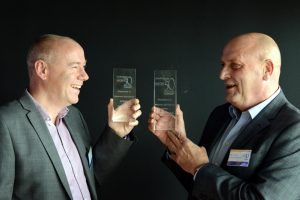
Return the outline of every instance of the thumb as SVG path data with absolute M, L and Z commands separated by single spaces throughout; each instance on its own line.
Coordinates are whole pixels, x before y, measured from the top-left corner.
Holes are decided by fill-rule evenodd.
M 183 113 L 181 109 L 180 110 L 180 106 L 181 105 L 177 104 L 176 109 L 176 115 L 175 130 L 181 134 L 187 135 L 185 133 L 185 126 L 184 122 Z
M 108 114 L 108 119 L 111 120 L 112 118 L 112 114 L 114 109 L 113 106 L 113 98 L 110 98 L 107 108 Z

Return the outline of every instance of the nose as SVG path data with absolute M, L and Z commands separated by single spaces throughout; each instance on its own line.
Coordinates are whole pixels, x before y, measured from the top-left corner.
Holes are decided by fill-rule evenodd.
M 230 71 L 227 66 L 224 65 L 221 70 L 220 73 L 219 77 L 221 80 L 225 80 L 230 78 Z
M 84 81 L 88 80 L 89 78 L 89 77 L 85 69 L 86 68 L 82 68 L 80 72 L 80 79 Z

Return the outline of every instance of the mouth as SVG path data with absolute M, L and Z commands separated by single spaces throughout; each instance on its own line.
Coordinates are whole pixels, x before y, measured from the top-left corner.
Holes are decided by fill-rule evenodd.
M 80 90 L 82 86 L 82 85 L 73 84 L 70 86 L 74 89 Z
M 237 87 L 237 84 L 235 83 L 226 83 L 225 86 L 226 91 L 228 91 L 232 90 Z

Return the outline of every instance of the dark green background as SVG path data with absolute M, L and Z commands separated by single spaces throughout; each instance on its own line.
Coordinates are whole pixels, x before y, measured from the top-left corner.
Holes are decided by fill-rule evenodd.
M 141 102 L 143 114 L 140 118 L 140 124 L 135 130 L 139 140 L 120 167 L 103 188 L 100 196 L 102 200 L 118 199 L 147 200 L 186 199 L 187 193 L 170 172 L 160 161 L 164 148 L 156 138 L 150 134 L 147 128 L 147 118 L 153 102 L 153 70 L 169 68 L 178 69 L 178 100 L 184 113 L 187 133 L 192 140 L 197 142 L 209 113 L 215 106 L 224 102 L 224 85 L 218 78 L 220 69 L 220 57 L 223 46 L 232 36 L 246 32 L 263 32 L 270 35 L 277 41 L 282 53 L 282 63 L 281 86 L 286 95 L 293 104 L 300 107 L 299 85 L 300 69 L 299 59 L 300 55 L 300 4 L 286 1 L 219 1 L 215 0 L 191 2 L 187 1 L 128 1 L 115 1 L 84 2 L 78 3 L 72 1 L 66 2 L 43 1 L 35 2 L 26 1 L 20 2 L 12 0 L 6 8 L 2 5 L 0 14 L 1 68 L 1 102 L 7 101 L 21 94 L 27 86 L 26 55 L 27 50 L 33 39 L 42 34 L 52 33 L 70 36 L 82 44 L 85 50 L 90 79 L 82 89 L 78 106 L 84 115 L 92 133 L 96 135 L 102 130 L 106 122 L 106 106 L 112 94 L 112 67 L 132 66 L 136 68 L 137 76 L 137 95 Z

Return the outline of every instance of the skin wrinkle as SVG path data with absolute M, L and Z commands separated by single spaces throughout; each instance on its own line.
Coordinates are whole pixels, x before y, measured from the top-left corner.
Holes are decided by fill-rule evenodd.
M 278 47 L 271 37 L 266 37 L 265 35 L 256 33 L 251 33 L 234 38 L 228 42 L 223 51 L 222 62 L 223 67 L 220 73 L 220 79 L 224 81 L 226 84 L 231 82 L 237 85 L 237 90 L 231 94 L 227 94 L 226 100 L 242 111 L 250 108 L 268 98 L 279 86 L 280 64 L 280 59 L 276 59 L 277 55 L 280 54 Z M 236 70 L 232 70 L 227 66 L 233 63 L 237 63 L 242 66 Z M 265 76 L 265 73 L 275 73 L 271 76 Z M 261 81 L 267 78 L 271 79 L 267 81 Z M 270 71 L 271 67 L 273 71 Z M 250 74 L 247 77 L 246 74 Z M 261 65 L 258 63 L 261 62 Z

